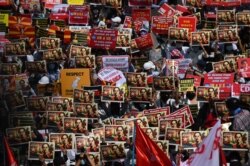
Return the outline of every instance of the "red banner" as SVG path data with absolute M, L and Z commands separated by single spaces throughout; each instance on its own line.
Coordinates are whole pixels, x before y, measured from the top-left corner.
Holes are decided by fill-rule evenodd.
M 240 0 L 233 0 L 219 1 L 211 0 L 207 0 L 205 1 L 206 5 L 213 6 L 222 6 L 226 7 L 233 6 L 240 6 L 242 1 Z M 245 0 L 247 1 L 249 0 Z
M 219 99 L 224 100 L 230 97 L 231 97 L 231 87 L 222 87 L 220 88 L 219 89 L 220 92 L 219 93 Z
M 133 7 L 132 12 L 132 17 L 133 21 L 139 20 L 142 21 L 151 21 L 151 10 L 150 8 L 142 9 L 134 9 Z
M 66 13 L 51 13 L 49 17 L 50 20 L 64 20 L 66 23 L 68 20 L 69 15 Z
M 91 29 L 89 32 L 89 37 L 88 46 L 95 48 L 104 49 L 115 49 L 116 45 L 118 32 L 117 30 L 105 29 Z
M 219 87 L 231 87 L 234 82 L 234 74 L 232 73 L 209 73 L 204 75 L 204 85 L 207 85 Z
M 0 6 L 7 6 L 11 5 L 10 0 L 0 0 Z
M 152 20 L 151 29 L 154 33 L 161 34 L 168 34 L 168 30 L 169 26 L 173 23 L 169 22 L 168 23 L 168 18 L 165 16 L 152 16 Z
M 148 49 L 153 47 L 153 41 L 151 36 L 148 32 L 148 34 L 142 36 L 135 39 L 138 49 Z
M 84 23 L 84 25 L 88 24 L 89 18 L 89 6 L 81 6 L 73 5 L 69 7 L 69 24 L 79 24 L 83 25 Z
M 241 93 L 242 94 L 250 94 L 250 84 L 233 84 L 232 87 L 231 91 L 232 89 L 232 96 L 235 97 L 239 97 Z
M 250 4 L 250 0 L 241 0 L 241 3 L 244 4 Z
M 150 6 L 150 8 L 153 3 L 153 0 L 129 0 L 129 6 L 144 6 L 142 7 L 146 6 Z
M 193 78 L 194 80 L 194 86 L 196 87 L 200 86 L 201 82 L 201 77 L 199 76 L 188 74 L 187 73 L 186 78 Z
M 181 28 L 188 28 L 189 30 L 189 32 L 195 32 L 196 30 L 196 26 L 197 18 L 195 17 L 178 17 L 178 27 Z
M 185 6 L 180 5 L 176 5 L 176 10 L 182 12 L 182 13 L 187 12 L 189 12 L 188 8 Z

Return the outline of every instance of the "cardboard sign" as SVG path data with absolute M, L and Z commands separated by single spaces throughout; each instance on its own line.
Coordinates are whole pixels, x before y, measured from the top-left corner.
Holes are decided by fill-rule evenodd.
M 233 84 L 234 80 L 234 73 L 208 73 L 204 75 L 204 85 L 216 86 L 223 87 L 229 87 Z
M 129 6 L 144 6 L 142 7 L 146 6 L 150 6 L 150 8 L 153 3 L 153 0 L 129 0 Z
M 0 23 L 4 23 L 7 27 L 9 23 L 9 18 L 8 14 L 0 14 Z
M 168 29 L 170 25 L 171 23 L 172 25 L 171 21 L 169 24 L 168 20 L 170 20 L 165 16 L 152 16 L 152 21 L 151 28 L 152 32 L 159 34 L 168 34 Z
M 153 42 L 152 38 L 150 34 L 145 34 L 147 35 L 144 35 L 135 39 L 136 43 L 136 44 L 138 48 L 139 49 L 143 50 L 144 49 L 148 49 L 153 47 Z
M 91 48 L 108 49 L 115 49 L 116 45 L 118 32 L 117 30 L 105 29 L 91 29 L 89 32 L 89 37 L 88 46 L 93 47 Z
M 162 4 L 158 11 L 159 13 L 165 16 L 169 17 L 173 17 L 175 13 L 175 9 L 174 9 L 170 6 L 168 4 L 164 3 L 165 4 Z
M 237 60 L 238 64 L 238 72 L 242 77 L 246 78 L 250 78 L 250 58 L 241 58 Z
M 78 88 L 79 90 L 82 86 L 87 85 L 85 86 L 90 86 L 90 70 L 88 69 L 62 69 L 61 72 L 61 82 L 62 96 L 67 97 L 72 97 L 73 95 L 73 89 L 74 89 Z
M 128 16 L 125 16 L 124 23 L 123 24 L 123 28 L 132 28 L 132 17 Z
M 67 0 L 67 3 L 70 5 L 83 5 L 84 4 L 84 0 Z
M 179 92 L 181 92 L 194 91 L 194 79 L 183 79 L 181 80 L 180 81 L 179 88 Z
M 188 74 L 187 73 L 186 78 L 193 78 L 194 80 L 194 85 L 195 87 L 200 86 L 201 82 L 201 77 L 199 76 Z
M 144 21 L 151 21 L 151 9 L 149 8 L 141 9 L 137 9 L 133 8 L 132 11 L 132 18 L 135 22 L 137 20 Z
M 195 32 L 196 30 L 196 26 L 197 18 L 195 17 L 178 17 L 178 27 L 181 28 L 188 28 L 189 30 L 189 32 Z
M 102 61 L 103 67 L 112 67 L 116 69 L 120 70 L 124 72 L 128 72 L 129 65 L 129 61 L 128 63 L 129 56 L 125 55 L 126 56 L 121 56 L 117 55 L 119 56 L 102 56 Z
M 236 15 L 236 22 L 238 26 L 248 26 L 250 23 L 250 12 L 238 12 Z
M 69 24 L 88 24 L 89 16 L 89 7 L 87 6 L 70 6 L 69 9 Z

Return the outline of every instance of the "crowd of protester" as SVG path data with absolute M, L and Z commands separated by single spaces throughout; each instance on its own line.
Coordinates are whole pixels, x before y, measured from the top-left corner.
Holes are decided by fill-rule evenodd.
M 192 45 L 195 39 L 171 40 L 171 34 L 159 34 L 152 31 L 151 20 L 133 20 L 130 27 L 131 33 L 130 40 L 126 40 L 126 35 L 118 39 L 116 44 L 122 46 L 112 49 L 91 47 L 88 42 L 80 42 L 84 37 L 79 37 L 87 32 L 72 33 L 69 43 L 65 43 L 65 33 L 59 42 L 56 33 L 69 31 L 70 24 L 64 22 L 63 26 L 57 24 L 58 19 L 51 19 L 51 13 L 66 13 L 69 6 L 66 2 L 48 7 L 48 1 L 31 1 L 34 5 L 28 9 L 25 5 L 27 2 L 17 0 L 0 6 L 0 15 L 6 13 L 17 18 L 23 16 L 31 18 L 35 34 L 32 40 L 24 34 L 17 37 L 10 33 L 13 27 L 7 26 L 0 41 L 7 40 L 1 53 L 0 76 L 1 113 L 0 128 L 9 141 L 19 165 L 56 165 L 131 165 L 137 162 L 133 159 L 134 135 L 134 131 L 130 133 L 128 139 L 123 127 L 115 128 L 117 137 L 100 137 L 97 150 L 95 155 L 99 156 L 99 162 L 94 160 L 87 146 L 76 150 L 77 143 L 72 145 L 66 141 L 82 135 L 92 139 L 95 130 L 107 126 L 118 125 L 118 120 L 126 121 L 136 119 L 137 124 L 143 123 L 142 117 L 146 116 L 148 130 L 146 132 L 150 138 L 154 127 L 160 128 L 160 117 L 167 117 L 177 111 L 188 106 L 193 121 L 185 128 L 195 131 L 208 131 L 219 119 L 228 126 L 224 129 L 228 132 L 235 131 L 235 146 L 223 149 L 228 162 L 232 165 L 250 165 L 248 149 L 249 145 L 250 117 L 250 60 L 250 25 L 249 21 L 245 26 L 237 26 L 236 22 L 220 24 L 216 12 L 223 11 L 245 12 L 250 14 L 250 7 L 244 3 L 233 6 L 209 6 L 204 2 L 197 0 L 193 2 L 163 1 L 151 2 L 150 6 L 137 8 L 141 9 L 151 9 L 151 16 L 165 16 L 158 11 L 164 4 L 172 8 L 175 14 L 170 17 L 165 15 L 170 20 L 172 28 L 177 26 L 178 17 L 193 17 L 199 13 L 195 25 L 196 32 L 219 28 L 219 26 L 229 26 L 236 31 L 237 37 L 228 42 L 222 42 L 217 35 L 216 40 L 211 40 L 211 33 L 209 42 L 201 41 L 196 45 Z M 137 6 L 129 6 L 130 1 L 112 1 L 86 2 L 81 5 L 89 7 L 88 24 L 73 24 L 79 28 L 88 26 L 92 29 L 107 29 L 118 30 L 123 28 L 126 19 Z M 101 80 L 100 73 L 103 69 L 103 56 L 128 56 L 128 67 L 122 74 L 126 80 L 121 87 L 116 81 Z M 90 76 L 78 76 L 72 85 L 73 96 L 62 96 L 62 71 L 66 69 L 85 69 L 89 68 Z M 178 165 L 192 154 L 193 148 L 187 149 L 178 143 L 168 145 L 167 155 L 174 165 Z M 31 142 L 51 142 L 53 133 L 68 134 L 59 136 L 65 143 L 52 155 L 50 151 L 50 144 L 42 144 L 40 155 L 31 160 L 32 147 Z M 110 160 L 103 160 L 105 153 L 100 151 L 100 146 L 107 146 L 116 142 L 124 144 L 126 155 L 119 158 L 119 146 L 116 154 L 117 160 L 109 154 Z M 131 39 L 142 38 L 149 35 L 152 41 L 151 46 L 144 48 L 133 47 Z M 54 120 L 57 124 L 49 125 L 49 103 L 56 103 L 56 107 L 50 110 L 67 113 L 55 115 L 60 120 Z M 219 73 L 224 81 L 223 85 L 208 85 L 207 78 L 215 73 Z M 192 90 L 180 91 L 181 80 L 193 77 Z M 72 57 L 72 46 L 79 46 L 81 52 L 76 53 L 75 57 L 88 57 L 83 64 Z M 165 108 L 170 112 L 151 117 L 146 115 L 145 111 L 156 111 Z M 179 63 L 186 59 L 190 61 L 180 76 Z M 76 120 L 72 128 L 66 128 L 65 124 L 68 117 Z M 46 27 L 41 27 L 35 20 L 48 18 Z M 55 59 L 46 59 L 44 50 L 53 49 L 51 54 Z M 76 109 L 78 103 L 84 103 L 86 107 L 86 113 Z M 193 136 L 197 141 L 193 147 L 197 147 L 201 141 L 201 136 L 199 132 Z M 78 87 L 78 82 L 85 79 L 91 82 L 85 87 Z M 92 97 L 91 87 L 95 90 L 102 86 L 99 90 L 99 99 L 96 93 Z M 111 96 L 105 94 L 104 87 L 112 89 Z M 157 80 L 160 76 L 163 80 L 163 87 L 157 85 Z M 184 128 L 176 125 L 177 121 L 171 121 L 172 128 Z M 155 140 L 168 140 L 164 133 Z M 218 102 L 225 104 L 224 112 L 219 109 Z M 233 80 L 225 79 L 223 74 L 231 74 Z M 16 52 L 7 47 L 8 43 L 14 45 Z M 230 89 L 226 94 L 221 91 L 220 87 Z M 77 98 L 77 89 L 82 94 L 84 98 Z M 237 138 L 244 136 L 245 140 L 237 143 Z M 131 81 L 127 73 L 131 73 L 135 82 Z M 218 71 L 215 64 L 223 63 Z M 48 44 L 42 42 L 41 37 L 45 37 Z M 41 36 L 42 29 L 46 32 L 46 36 Z M 60 96 L 64 101 L 55 102 Z M 210 94 L 210 89 L 200 90 L 204 87 L 212 88 Z M 134 89 L 135 96 L 132 96 L 133 87 L 138 87 Z M 15 134 L 19 135 L 17 140 L 13 138 Z M 182 11 L 178 10 L 179 6 L 184 7 Z M 69 133 L 73 133 L 73 137 L 69 138 Z M 95 151 L 94 143 L 91 151 Z M 138 28 L 137 22 L 142 23 Z M 227 58 L 235 59 L 230 62 Z M 240 87 L 235 91 L 233 87 Z M 135 93 L 140 95 L 139 100 Z M 34 147 L 41 146 L 37 143 Z M 87 36 L 87 40 L 93 36 Z M 196 85 L 196 79 L 200 80 Z M 58 52 L 57 48 L 62 48 Z M 60 119 L 60 115 L 65 117 Z M 222 143 L 226 146 L 226 141 Z M 16 26 L 23 23 L 19 22 Z

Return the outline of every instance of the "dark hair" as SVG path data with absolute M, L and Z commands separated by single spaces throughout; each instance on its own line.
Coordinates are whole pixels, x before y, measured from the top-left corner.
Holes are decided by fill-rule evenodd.
M 231 112 L 235 110 L 240 107 L 240 103 L 239 99 L 235 98 L 230 98 L 226 100 L 226 105 L 229 111 Z

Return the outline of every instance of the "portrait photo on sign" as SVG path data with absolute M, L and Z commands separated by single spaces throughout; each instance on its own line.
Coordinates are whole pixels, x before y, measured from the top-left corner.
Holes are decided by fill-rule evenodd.
M 63 125 L 65 132 L 79 133 L 83 133 L 83 134 L 87 132 L 88 128 L 87 129 L 88 125 L 88 119 L 84 118 L 68 117 L 64 117 L 64 123 L 63 121 L 64 127 Z
M 120 143 L 117 143 L 113 144 L 105 145 L 101 146 L 101 153 L 103 161 L 112 161 L 126 158 L 125 150 L 124 145 L 125 144 Z
M 217 23 L 221 24 L 226 23 L 235 23 L 236 19 L 235 11 L 233 10 L 217 10 L 216 14 L 217 22 Z
M 194 46 L 199 46 L 203 45 L 204 46 L 208 46 L 210 43 L 210 33 L 207 31 L 203 31 L 199 32 L 192 32 L 191 35 L 191 45 Z
M 153 78 L 154 82 L 153 80 L 153 85 L 155 90 L 164 91 L 169 91 L 174 90 L 177 86 L 178 88 L 178 79 L 176 78 L 171 77 L 173 76 L 167 76 L 163 77 L 155 77 Z
M 147 86 L 147 73 L 126 73 L 127 80 L 127 84 L 128 86 L 137 87 L 143 87 Z
M 240 76 L 246 78 L 250 78 L 250 58 L 240 58 L 240 60 L 239 58 L 237 62 L 238 64 L 238 72 Z
M 146 135 L 149 136 L 150 139 L 153 140 L 158 140 L 159 136 L 159 128 L 157 127 L 143 127 L 145 128 L 141 128 L 143 132 L 145 132 Z
M 234 131 L 230 131 L 228 132 L 222 132 L 222 146 L 223 150 L 233 150 L 240 151 L 242 150 L 247 151 L 248 149 L 248 132 Z
M 100 127 L 102 128 L 98 128 L 92 129 L 92 134 L 93 132 L 94 136 L 98 136 L 101 138 L 99 139 L 104 139 L 104 134 L 105 132 L 104 127 Z
M 207 32 L 209 32 L 209 37 L 210 41 L 214 41 L 217 40 L 218 33 L 217 29 L 202 29 L 202 31 Z
M 92 153 L 88 153 L 89 158 L 88 159 L 94 163 L 96 165 L 101 165 L 100 153 L 98 152 L 99 153 L 96 152 L 94 153 L 90 152 Z
M 150 102 L 152 99 L 152 88 L 144 87 L 129 87 L 129 96 L 130 100 L 132 100 L 134 102 Z
M 213 65 L 213 69 L 215 73 L 230 73 L 235 72 L 235 66 L 233 62 L 229 60 L 225 60 L 223 61 L 215 62 L 211 65 Z
M 26 103 L 25 102 L 24 97 L 22 91 L 16 91 L 13 93 L 9 93 L 4 95 L 4 98 L 7 105 L 9 109 L 14 109 L 25 106 Z
M 29 126 L 21 126 L 23 127 L 7 128 L 6 131 L 6 136 L 8 141 L 10 145 L 27 144 L 32 139 L 31 136 L 31 127 Z
M 97 103 L 74 103 L 75 112 L 77 117 L 90 118 L 99 118 L 98 107 Z
M 206 136 L 206 132 L 204 131 L 185 131 L 180 133 L 181 137 L 181 144 L 184 149 L 194 149 L 198 147 Z
M 199 86 L 201 87 L 197 87 L 197 101 L 206 101 L 219 99 L 219 88 L 217 87 L 211 87 Z
M 26 102 L 27 104 L 28 110 L 31 111 L 38 111 L 42 112 L 43 111 L 47 111 L 46 108 L 46 104 L 49 100 L 49 98 L 47 97 L 34 97 L 32 98 L 27 98 Z
M 45 123 L 49 126 L 47 127 L 56 127 L 61 126 L 62 128 L 63 124 L 63 121 L 64 117 L 69 117 L 74 116 L 71 114 L 73 114 L 72 112 L 60 111 L 47 111 L 46 114 L 47 112 L 46 118 L 47 116 L 47 123 Z
M 112 102 L 124 102 L 124 90 L 118 87 L 110 86 L 103 86 L 102 88 L 102 92 L 101 101 L 103 102 L 107 101 Z
M 131 40 L 132 30 L 131 28 L 120 28 L 118 31 L 118 33 L 116 47 L 129 47 L 130 45 Z
M 173 40 L 183 42 L 188 41 L 188 39 L 189 29 L 185 28 L 178 28 L 170 27 L 169 30 L 169 35 L 168 33 L 169 40 Z
M 129 138 L 129 130 L 130 130 L 128 126 L 124 125 L 106 125 L 104 126 L 105 136 L 105 141 L 124 141 L 124 142 L 128 140 Z
M 230 43 L 237 42 L 238 40 L 238 34 L 237 29 L 226 29 L 224 30 L 218 30 L 218 39 L 219 43 Z
M 25 62 L 26 70 L 31 73 L 47 73 L 47 69 L 46 62 L 45 60 L 41 60 L 43 61 L 39 61 L 29 62 L 27 61 Z
M 94 68 L 96 67 L 95 62 L 95 55 L 87 55 L 83 57 L 75 57 L 75 67 L 78 68 Z
M 85 103 L 94 103 L 94 91 L 83 90 L 81 89 L 75 89 L 74 88 L 73 93 L 74 102 Z
M 181 131 L 185 131 L 185 129 L 175 128 L 166 128 L 165 136 L 165 140 L 168 140 L 169 141 L 169 145 L 179 145 L 180 143 L 180 135 Z
M 40 40 L 40 50 L 44 50 L 51 49 L 59 48 L 60 46 L 60 39 L 58 38 L 53 38 L 41 37 Z
M 79 57 L 84 57 L 88 55 L 91 55 L 91 47 L 80 46 L 72 45 L 71 44 L 69 55 L 70 58 Z
M 28 159 L 31 160 L 39 160 L 41 156 L 42 157 L 46 160 L 53 160 L 54 158 L 55 148 L 55 144 L 52 142 L 43 142 L 31 141 L 30 143 L 29 141 L 28 154 Z
M 63 149 L 61 148 L 66 149 L 74 149 L 75 135 L 71 133 L 49 133 L 49 141 L 55 143 L 55 150 L 57 151 Z
M 64 111 L 68 111 L 73 112 L 74 108 L 73 102 L 73 98 L 69 97 L 52 97 L 51 101 L 54 103 L 58 103 L 58 108 L 56 109 L 61 109 L 57 111 L 59 111 L 63 110 Z
M 25 42 L 18 42 L 16 43 L 6 43 L 5 46 L 5 55 L 8 56 L 26 56 L 27 52 L 26 54 Z
M 7 75 L 11 75 L 20 74 L 21 72 L 21 65 L 18 63 L 1 63 L 0 68 L 0 74 Z
M 250 12 L 239 12 L 237 13 L 236 14 L 236 22 L 238 26 L 248 26 L 250 23 Z
M 6 93 L 10 93 L 16 91 L 16 84 L 15 75 L 0 75 L 0 94 L 1 96 L 5 94 Z
M 156 140 L 158 141 L 154 141 L 161 150 L 168 156 L 169 154 L 168 150 L 169 152 L 169 142 L 166 140 Z
M 74 137 L 76 138 L 76 147 L 75 145 L 77 152 L 77 153 L 81 153 L 83 148 L 84 149 L 85 149 L 87 153 L 94 152 L 99 152 L 100 150 L 100 137 L 98 136 L 78 136 Z
M 232 122 L 231 121 L 231 119 L 229 119 L 230 113 L 226 106 L 226 103 L 224 102 L 215 102 L 215 108 L 219 117 L 220 117 L 222 123 Z
M 149 127 L 148 122 L 146 117 L 140 117 L 135 119 L 133 118 L 134 119 L 125 120 L 124 124 L 128 126 L 129 126 L 129 136 L 132 137 L 134 133 L 134 127 L 135 129 L 134 124 L 137 123 L 141 128 L 145 127 Z
M 57 48 L 53 49 L 45 50 L 41 51 L 42 55 L 42 59 L 48 61 L 57 61 L 64 60 L 66 58 L 63 53 L 62 48 Z
M 158 119 L 161 117 L 162 117 L 166 116 L 166 112 L 164 111 L 160 111 L 155 113 L 144 114 L 144 115 L 147 119 L 149 127 L 158 127 L 159 121 Z

